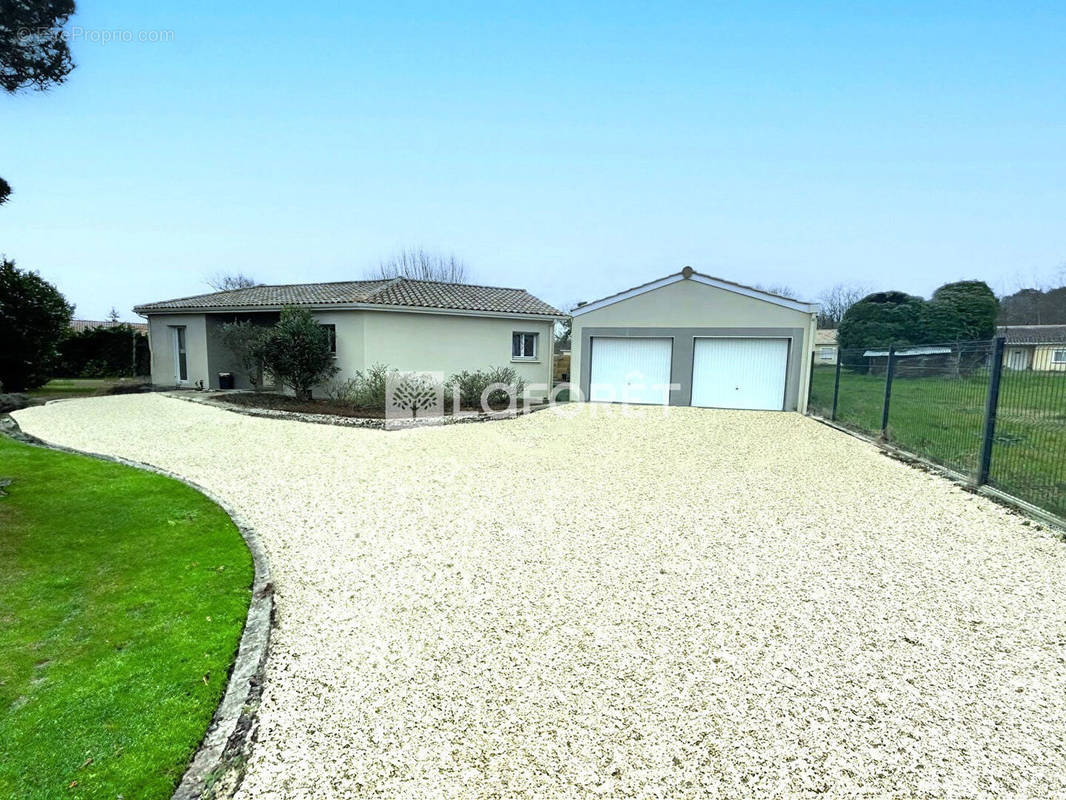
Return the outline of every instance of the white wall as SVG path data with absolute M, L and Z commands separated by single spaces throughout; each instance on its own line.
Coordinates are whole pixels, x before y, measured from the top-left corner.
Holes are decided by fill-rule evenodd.
M 205 386 L 210 385 L 208 366 L 206 331 L 205 318 L 203 314 L 166 314 L 149 316 L 149 342 L 151 350 L 151 371 L 152 383 L 158 386 L 175 386 L 176 368 L 175 364 L 172 327 L 183 325 L 186 329 L 186 355 L 188 380 L 185 385 L 195 386 L 198 381 L 203 381 Z

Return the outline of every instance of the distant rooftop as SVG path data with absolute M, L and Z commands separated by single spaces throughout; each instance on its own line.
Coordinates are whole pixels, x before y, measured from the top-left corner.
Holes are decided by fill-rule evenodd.
M 174 311 L 217 311 L 255 309 L 276 309 L 288 305 L 320 307 L 357 305 L 448 310 L 561 317 L 566 315 L 522 289 L 427 281 L 400 277 L 391 279 L 279 285 L 265 285 L 229 290 L 139 305 L 134 309 L 137 313 L 146 314 Z
M 895 351 L 895 357 L 906 357 L 949 354 L 952 353 L 952 348 L 947 346 L 918 346 Z M 882 350 L 868 350 L 863 353 L 863 357 L 876 358 L 887 358 L 889 354 L 888 349 Z
M 1008 345 L 1023 344 L 1059 344 L 1066 343 L 1066 325 L 1059 324 L 1057 325 L 1023 325 L 1001 326 L 997 327 L 997 335 L 1005 336 Z
M 69 327 L 76 332 L 98 328 L 107 328 L 125 325 L 130 327 L 135 331 L 146 334 L 148 327 L 146 323 L 140 322 L 107 321 L 94 320 L 72 319 Z

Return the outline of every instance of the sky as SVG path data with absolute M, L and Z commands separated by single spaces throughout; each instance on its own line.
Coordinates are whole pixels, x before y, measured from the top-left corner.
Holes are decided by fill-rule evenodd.
M 77 68 L 67 82 L 47 92 L 0 96 L 0 172 L 15 192 L 0 210 L 0 252 L 58 285 L 83 318 L 103 318 L 112 306 L 132 321 L 134 304 L 208 292 L 207 276 L 242 271 L 267 284 L 358 279 L 403 247 L 422 247 L 461 256 L 478 283 L 524 288 L 560 307 L 610 294 L 679 270 L 683 265 L 740 283 L 790 286 L 804 300 L 839 282 L 927 295 L 942 282 L 982 278 L 1000 292 L 1055 278 L 1066 262 L 1066 3 L 843 3 L 409 3 L 80 0 L 68 31 Z

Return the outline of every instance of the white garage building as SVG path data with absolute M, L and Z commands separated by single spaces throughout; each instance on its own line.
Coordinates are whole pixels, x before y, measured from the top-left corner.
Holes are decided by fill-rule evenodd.
M 578 307 L 573 312 L 571 373 L 582 398 L 592 401 L 770 410 L 806 410 L 810 366 L 818 306 L 698 273 L 686 266 L 681 272 Z

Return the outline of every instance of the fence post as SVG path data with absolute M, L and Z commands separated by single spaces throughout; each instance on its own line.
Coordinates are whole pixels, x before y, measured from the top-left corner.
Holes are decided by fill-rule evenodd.
M 814 394 L 814 379 L 815 371 L 816 351 L 812 351 L 809 365 L 807 395 L 806 414 L 809 415 L 812 413 L 812 398 Z
M 831 414 L 830 419 L 835 422 L 837 414 L 839 390 L 841 369 L 841 352 L 839 348 L 837 350 L 837 358 L 835 372 L 834 389 Z
M 987 483 L 989 476 L 996 424 L 1000 389 L 1003 365 L 1003 357 L 1005 342 L 1005 337 L 995 337 L 993 348 L 991 370 L 986 402 L 983 432 L 978 469 L 975 484 L 979 486 Z
M 892 383 L 895 365 L 895 344 L 889 347 L 886 371 L 886 376 L 881 425 L 881 438 L 887 441 L 887 431 L 889 416 Z

